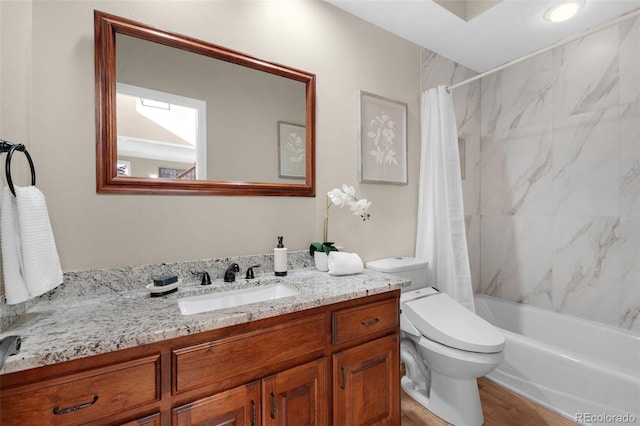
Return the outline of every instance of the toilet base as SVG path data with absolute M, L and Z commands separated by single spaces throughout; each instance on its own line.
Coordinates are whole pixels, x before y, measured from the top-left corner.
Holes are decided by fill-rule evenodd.
M 464 380 L 446 377 L 432 370 L 431 375 L 431 384 L 429 396 L 419 391 L 409 377 L 405 376 L 401 378 L 401 387 L 407 394 L 430 411 L 449 423 L 459 426 L 481 426 L 484 421 L 476 379 Z

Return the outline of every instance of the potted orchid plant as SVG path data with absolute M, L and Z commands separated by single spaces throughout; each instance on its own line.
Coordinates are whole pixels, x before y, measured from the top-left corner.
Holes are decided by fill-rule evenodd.
M 328 266 L 327 262 L 330 251 L 338 251 L 333 242 L 328 242 L 328 226 L 329 210 L 332 205 L 340 207 L 349 206 L 354 215 L 359 216 L 361 220 L 365 221 L 369 220 L 371 216 L 368 210 L 371 204 L 366 198 L 359 199 L 355 197 L 355 187 L 344 184 L 339 188 L 335 188 L 327 193 L 324 219 L 323 236 L 323 242 L 312 242 L 309 249 L 311 254 L 314 258 L 316 264 L 316 268 L 321 271 L 328 271 Z

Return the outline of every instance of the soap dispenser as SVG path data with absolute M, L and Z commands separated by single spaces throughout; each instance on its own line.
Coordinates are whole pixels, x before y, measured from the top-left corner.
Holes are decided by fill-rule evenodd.
M 274 271 L 276 276 L 287 276 L 287 248 L 284 247 L 283 242 L 283 236 L 278 236 L 277 238 L 278 242 L 277 246 L 274 250 Z

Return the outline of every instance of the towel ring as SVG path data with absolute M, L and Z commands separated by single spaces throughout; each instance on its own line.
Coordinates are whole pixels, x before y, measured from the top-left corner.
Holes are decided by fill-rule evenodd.
M 16 196 L 15 190 L 11 176 L 10 164 L 13 154 L 16 150 L 20 151 L 24 153 L 28 161 L 30 168 L 32 185 L 35 185 L 36 181 L 34 164 L 28 152 L 23 144 L 15 144 L 9 149 L 8 154 L 5 165 L 6 177 L 7 183 L 13 195 Z

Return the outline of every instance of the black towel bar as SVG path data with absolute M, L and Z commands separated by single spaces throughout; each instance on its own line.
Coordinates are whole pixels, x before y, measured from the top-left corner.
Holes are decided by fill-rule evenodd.
M 11 170 L 10 166 L 12 157 L 16 150 L 24 153 L 28 161 L 30 168 L 32 185 L 35 185 L 36 181 L 34 164 L 28 152 L 23 144 L 14 144 L 10 142 L 0 139 L 0 152 L 8 152 L 5 164 L 5 170 L 7 183 L 13 195 L 16 196 L 15 190 L 12 179 L 11 174 Z

